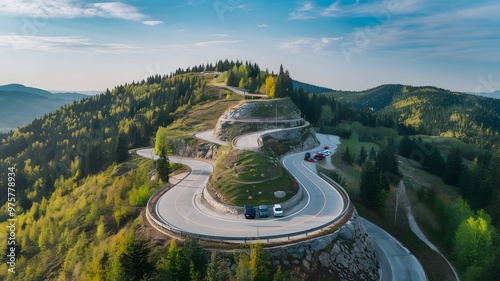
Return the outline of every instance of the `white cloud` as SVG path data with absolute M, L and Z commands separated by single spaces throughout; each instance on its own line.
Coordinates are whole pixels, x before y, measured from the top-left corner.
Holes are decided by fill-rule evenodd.
M 257 26 L 257 27 L 262 28 L 266 28 L 269 26 L 266 24 L 260 24 L 258 25 Z
M 344 17 L 368 17 L 379 14 L 386 15 L 387 13 L 392 14 L 396 13 L 401 14 L 405 14 L 410 13 L 427 8 L 436 4 L 439 0 L 432 1 L 430 0 L 401 0 L 371 1 L 362 3 L 358 0 L 336 0 L 336 1 L 327 6 L 318 6 L 308 2 L 302 4 L 289 14 L 288 20 L 305 20 L 321 18 Z
M 10 35 L 0 35 L 0 46 L 11 47 L 17 50 L 33 50 L 54 53 L 64 53 L 69 52 L 103 54 L 114 54 L 135 53 L 140 52 L 138 48 L 127 44 L 109 43 L 93 43 L 90 39 L 78 36 L 32 36 Z
M 150 20 L 148 21 L 143 21 L 142 23 L 146 25 L 154 26 L 164 23 L 163 21 Z
M 217 33 L 215 34 L 211 34 L 207 36 L 214 37 L 227 37 L 230 35 L 223 33 Z
M 303 3 L 302 3 L 301 7 L 299 7 L 298 11 L 309 11 L 313 9 L 314 7 L 312 2 L 305 2 Z
M 187 48 L 190 47 L 203 47 L 218 46 L 222 45 L 240 43 L 244 41 L 240 40 L 215 40 L 213 41 L 203 41 L 191 43 L 183 44 L 173 44 L 166 46 L 169 47 Z
M 282 42 L 278 44 L 278 48 L 285 50 L 292 53 L 296 53 L 305 51 L 308 52 L 319 52 L 331 47 L 332 43 L 343 40 L 343 37 L 321 37 L 317 38 L 307 37 L 299 37 L 290 40 Z
M 231 44 L 243 42 L 240 40 L 218 40 L 216 41 L 211 41 L 197 42 L 192 44 L 192 46 L 201 47 L 211 46 L 220 45 Z
M 367 26 L 356 28 L 349 34 L 345 35 L 344 41 L 353 53 L 366 52 L 371 50 L 409 57 L 425 57 L 435 59 L 451 59 L 455 61 L 500 62 L 500 36 L 496 27 L 500 25 L 499 13 L 500 15 L 500 4 L 491 2 L 473 7 L 464 5 L 438 11 L 432 10 L 426 10 L 424 14 L 412 17 L 391 17 L 383 24 L 376 26 Z
M 140 12 L 134 6 L 120 2 L 108 2 L 92 3 L 88 4 L 82 1 L 62 0 L 46 0 L 42 1 L 32 0 L 2 0 L 0 3 L 0 14 L 11 16 L 23 16 L 39 18 L 71 18 L 94 17 L 113 18 L 129 20 L 141 20 L 147 17 Z

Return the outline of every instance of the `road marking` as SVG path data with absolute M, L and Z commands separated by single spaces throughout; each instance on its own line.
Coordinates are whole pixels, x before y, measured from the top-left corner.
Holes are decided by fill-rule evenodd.
M 183 160 L 182 158 L 171 158 L 179 163 L 185 164 L 191 166 L 192 171 L 188 177 L 191 182 L 188 184 L 180 182 L 176 188 L 184 188 L 177 196 L 174 201 L 174 207 L 177 214 L 187 222 L 206 228 L 223 231 L 243 232 L 246 233 L 251 232 L 260 226 L 273 222 L 278 222 L 283 221 L 284 225 L 271 226 L 265 229 L 269 231 L 290 229 L 295 232 L 294 227 L 314 219 L 324 212 L 327 204 L 327 196 L 323 189 L 316 183 L 318 180 L 327 183 L 340 198 L 340 194 L 335 188 L 318 176 L 305 165 L 298 153 L 286 156 L 282 161 L 284 168 L 291 171 L 285 164 L 292 157 L 290 165 L 301 175 L 309 181 L 304 184 L 301 180 L 294 176 L 300 187 L 304 189 L 307 194 L 307 201 L 304 207 L 282 218 L 259 220 L 252 222 L 246 219 L 242 220 L 238 215 L 236 220 L 218 217 L 209 214 L 201 210 L 196 201 L 196 196 L 199 195 L 200 186 L 193 193 L 191 201 L 191 205 L 181 205 L 179 200 L 182 196 L 186 196 L 186 190 L 193 188 L 193 184 L 199 181 L 204 174 L 203 167 Z M 323 199 L 323 203 L 320 210 L 314 214 L 301 216 L 300 214 L 311 205 L 311 193 L 308 189 L 316 187 L 322 195 Z M 229 222 L 236 225 L 221 227 L 214 225 L 208 225 L 197 220 L 192 219 L 190 215 L 186 216 L 186 211 L 184 208 L 191 210 L 195 210 L 200 214 L 213 220 Z M 160 213 L 159 207 L 167 192 L 158 199 L 155 208 L 157 215 L 166 223 L 177 229 L 195 234 L 200 231 L 192 231 L 181 229 L 171 223 L 164 217 Z M 285 224 L 285 220 L 293 221 L 297 219 L 297 222 L 290 224 Z M 312 175 L 305 173 L 304 169 L 310 170 Z M 243 224 L 252 229 L 242 229 Z M 203 183 L 204 186 L 208 180 L 208 177 Z M 169 206 L 164 206 L 166 211 Z M 312 178 L 313 173 L 316 177 Z M 331 145 L 336 148 L 335 144 Z M 210 175 L 213 172 L 209 171 Z

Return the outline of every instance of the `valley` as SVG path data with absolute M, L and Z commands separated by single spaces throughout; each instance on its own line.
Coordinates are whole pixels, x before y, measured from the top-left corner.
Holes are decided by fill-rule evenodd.
M 455 112 L 459 107 L 430 101 L 436 114 L 418 117 L 441 128 L 461 128 L 464 137 L 439 133 L 402 118 L 389 125 L 387 115 L 418 111 L 426 88 L 408 91 L 398 86 L 374 89 L 376 99 L 364 92 L 361 102 L 346 96 L 333 97 L 330 93 L 308 94 L 303 88 L 290 89 L 290 74 L 255 73 L 242 88 L 268 98 L 260 102 L 214 85 L 218 78 L 189 71 L 151 78 L 119 86 L 100 95 L 67 105 L 10 133 L 1 134 L 0 158 L 1 182 L 5 183 L 4 171 L 14 166 L 19 187 L 16 214 L 19 226 L 16 231 L 18 267 L 23 269 L 15 280 L 88 279 L 92 278 L 114 280 L 129 269 L 138 267 L 151 269 L 141 276 L 155 281 L 175 274 L 190 276 L 188 268 L 193 267 L 201 274 L 208 274 L 208 267 L 229 263 L 229 269 L 220 269 L 232 277 L 251 267 L 248 260 L 262 257 L 267 265 L 262 267 L 268 276 L 286 274 L 288 280 L 304 276 L 308 280 L 340 280 L 367 273 L 349 270 L 360 258 L 350 241 L 359 247 L 371 247 L 355 211 L 328 228 L 297 238 L 301 243 L 311 239 L 322 245 L 309 244 L 308 253 L 294 247 L 290 255 L 272 250 L 263 243 L 237 245 L 222 243 L 218 245 L 189 237 L 172 237 L 156 232 L 147 221 L 148 199 L 163 187 L 174 195 L 172 203 L 157 198 L 162 210 L 158 216 L 175 225 L 184 220 L 199 228 L 185 230 L 199 235 L 254 238 L 293 233 L 324 226 L 337 218 L 341 204 L 327 201 L 334 199 L 333 189 L 324 183 L 307 181 L 317 175 L 314 166 L 341 184 L 360 215 L 383 226 L 419 259 L 433 257 L 424 253 L 428 250 L 410 235 L 404 208 L 396 208 L 398 181 L 405 182 L 414 217 L 428 237 L 465 277 L 469 272 L 457 247 L 468 249 L 467 240 L 455 241 L 449 238 L 464 232 L 477 221 L 485 220 L 488 237 L 481 246 L 492 255 L 477 260 L 483 274 L 496 274 L 495 262 L 497 247 L 494 229 L 498 228 L 498 214 L 495 209 L 498 190 L 494 185 L 498 167 L 496 107 L 455 92 L 458 102 L 479 108 L 470 112 L 470 120 L 494 119 L 480 125 L 475 121 L 470 125 Z M 312 202 L 287 209 L 283 218 L 248 221 L 240 214 L 218 214 L 225 223 L 234 224 L 229 231 L 222 228 L 220 222 L 210 222 L 206 216 L 193 213 L 192 199 L 201 197 L 201 187 L 188 185 L 179 190 L 192 189 L 193 195 L 184 194 L 168 184 L 168 178 L 190 170 L 196 177 L 199 168 L 180 165 L 178 156 L 208 160 L 213 165 L 213 176 L 205 179 L 212 191 L 222 195 L 220 202 L 241 208 L 246 203 L 273 205 L 278 202 L 273 192 L 285 190 L 287 200 L 297 194 L 297 187 L 305 186 Z M 339 135 L 340 143 L 326 165 L 304 162 L 303 151 L 315 151 L 325 146 L 335 147 L 325 135 Z M 442 280 L 452 276 L 432 267 L 433 263 L 421 262 L 429 280 Z M 234 66 L 219 71 L 226 77 L 251 74 L 232 70 L 242 70 L 250 64 L 232 62 Z M 238 145 L 239 135 L 260 132 L 257 136 L 258 149 L 247 140 Z M 196 133 L 216 129 L 216 143 L 197 138 Z M 141 158 L 130 151 L 145 147 L 152 149 L 141 153 L 148 157 L 156 153 L 164 162 Z M 148 257 L 142 264 L 127 263 L 128 256 L 135 252 Z M 279 91 L 266 90 L 265 83 L 268 77 L 283 84 Z M 251 114 L 236 110 L 246 103 L 257 110 Z M 443 168 L 441 172 L 424 159 L 439 159 Z M 270 188 L 247 192 L 255 185 L 269 183 Z M 172 267 L 175 252 L 180 256 L 179 267 Z M 474 189 L 468 178 L 476 179 L 481 189 Z M 378 265 L 370 253 L 369 263 L 376 269 Z M 278 166 L 280 158 L 291 174 Z M 212 212 L 210 208 L 200 207 L 203 215 Z M 4 280 L 13 280 L 13 275 L 0 275 Z M 258 102 L 273 105 L 258 109 Z M 190 266 L 188 260 L 198 260 L 199 264 Z M 5 205 L 7 199 L 2 193 L 0 200 Z M 7 218 L 3 207 L 0 217 Z M 317 193 L 308 188 L 318 186 Z M 212 228 L 223 232 L 212 233 Z

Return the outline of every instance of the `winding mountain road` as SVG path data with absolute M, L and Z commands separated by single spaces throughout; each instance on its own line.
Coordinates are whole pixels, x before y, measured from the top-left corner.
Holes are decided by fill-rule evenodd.
M 202 200 L 202 192 L 213 170 L 212 164 L 204 161 L 178 157 L 170 157 L 170 161 L 187 165 L 191 168 L 191 172 L 173 188 L 163 194 L 155 204 L 155 213 L 162 220 L 160 224 L 175 232 L 213 239 L 228 240 L 265 239 L 280 237 L 285 240 L 291 236 L 306 232 L 311 229 L 320 227 L 328 224 L 340 216 L 344 207 L 342 198 L 339 192 L 317 175 L 315 164 L 303 161 L 303 152 L 288 155 L 282 159 L 282 164 L 294 177 L 306 194 L 304 199 L 296 206 L 285 211 L 285 216 L 281 218 L 273 218 L 250 220 L 245 219 L 242 215 L 235 215 L 215 211 Z M 368 234 L 372 237 L 382 268 L 381 281 L 418 280 L 427 281 L 426 274 L 418 260 L 396 239 L 375 225 L 363 219 L 363 223 Z M 236 141 L 236 146 L 247 149 L 253 149 L 258 146 L 262 132 L 248 135 Z M 316 134 L 322 145 L 310 151 L 316 151 L 325 146 L 330 146 L 333 152 L 339 143 L 339 137 Z M 222 145 L 229 143 L 214 139 L 212 130 L 195 134 L 196 137 Z M 152 149 L 137 150 L 138 155 L 148 158 L 156 159 Z M 235 93 L 235 89 L 228 88 Z
M 174 231 L 178 232 L 187 233 L 191 235 L 223 240 L 236 240 L 276 238 L 281 237 L 286 240 L 288 235 L 296 234 L 326 225 L 338 217 L 344 208 L 342 197 L 338 191 L 322 179 L 313 170 L 315 166 L 303 161 L 304 152 L 287 155 L 282 161 L 283 166 L 294 176 L 299 184 L 305 191 L 306 200 L 302 200 L 300 204 L 290 209 L 285 211 L 285 216 L 280 218 L 258 218 L 254 220 L 245 219 L 242 214 L 235 215 L 216 211 L 202 201 L 201 194 L 213 169 L 210 163 L 199 160 L 177 157 L 170 157 L 170 161 L 190 166 L 192 170 L 190 174 L 175 187 L 164 193 L 157 201 L 155 211 L 158 217 Z M 321 146 L 316 149 L 327 145 L 335 150 L 336 144 L 328 139 L 324 135 L 320 135 Z M 137 151 L 138 155 L 149 158 L 154 158 L 152 149 L 142 149 Z

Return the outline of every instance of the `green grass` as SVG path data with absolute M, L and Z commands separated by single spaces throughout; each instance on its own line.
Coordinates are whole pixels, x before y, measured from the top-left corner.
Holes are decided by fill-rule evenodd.
M 356 199 L 359 195 L 359 186 L 361 178 L 361 168 L 356 162 L 351 165 L 342 162 L 342 154 L 344 150 L 348 147 L 352 154 L 355 158 L 355 162 L 357 160 L 361 147 L 364 146 L 368 154 L 372 147 L 377 151 L 378 149 L 378 145 L 372 142 L 361 142 L 355 138 L 351 137 L 350 139 L 341 139 L 341 144 L 337 148 L 335 152 L 331 155 L 332 163 L 334 166 L 338 168 L 337 173 L 343 177 L 346 183 L 344 187 L 352 199 Z
M 462 153 L 463 157 L 472 160 L 477 156 L 482 157 L 491 155 L 491 151 L 480 147 L 479 145 L 470 143 L 466 143 L 462 141 L 455 138 L 450 137 L 438 136 L 432 136 L 420 135 L 415 137 L 421 137 L 423 141 L 432 142 L 436 144 L 438 148 L 446 154 L 452 147 L 458 148 Z
M 173 134 L 184 135 L 196 132 L 208 130 L 214 128 L 218 120 L 218 117 L 222 115 L 228 108 L 235 105 L 241 101 L 242 97 L 239 95 L 231 95 L 231 99 L 225 99 L 225 95 L 222 95 L 221 99 L 213 101 L 209 101 L 195 105 L 193 108 L 185 112 L 177 112 L 174 116 L 176 119 L 168 128 Z M 206 93 L 217 97 L 218 89 L 207 86 L 205 89 Z
M 244 105 L 252 109 L 248 112 L 248 116 L 241 116 L 238 118 L 265 118 L 274 119 L 277 115 L 278 120 L 287 119 L 293 119 L 300 118 L 300 112 L 297 112 L 297 108 L 292 101 L 288 97 L 283 99 L 267 100 L 247 100 Z
M 332 156 L 332 163 L 338 168 L 337 173 L 341 175 L 347 183 L 345 187 L 354 203 L 360 215 L 375 223 L 395 237 L 405 245 L 421 262 L 428 276 L 429 280 L 445 280 L 452 274 L 444 260 L 438 254 L 433 251 L 414 235 L 406 224 L 400 227 L 396 227 L 388 223 L 384 218 L 355 201 L 359 193 L 359 187 L 361 168 L 356 163 L 349 165 L 341 161 L 343 151 L 348 147 L 352 154 L 357 157 L 360 149 L 363 144 L 368 153 L 372 147 L 377 151 L 377 145 L 373 142 L 359 142 L 360 137 L 357 133 L 353 133 L 349 139 L 342 139 L 337 151 Z M 428 195 L 430 189 L 436 191 L 435 200 L 447 201 L 452 200 L 458 195 L 456 188 L 447 185 L 442 182 L 441 178 L 423 171 L 418 163 L 402 157 L 398 157 L 399 168 L 403 175 L 403 179 L 408 188 L 408 195 L 410 199 L 414 216 L 430 240 L 437 245 L 440 249 L 445 249 L 440 236 L 440 223 L 436 215 L 436 210 L 429 207 L 425 200 L 429 200 Z M 438 138 L 442 143 L 442 150 L 449 149 L 450 145 L 461 145 L 461 141 L 451 140 L 444 138 Z M 476 147 L 466 145 L 460 147 L 475 151 Z M 419 191 L 423 188 L 424 197 L 419 200 Z M 433 137 L 421 137 L 426 140 L 431 141 Z
M 402 173 L 405 184 L 417 188 L 432 189 L 438 193 L 438 197 L 445 201 L 451 200 L 458 197 L 458 192 L 457 188 L 449 185 L 445 184 L 441 178 L 435 175 L 429 173 L 425 171 L 421 170 L 421 165 L 415 161 L 399 156 L 398 157 L 398 164 L 400 172 Z
M 211 180 L 210 186 L 225 199 L 225 203 L 238 206 L 242 206 L 245 204 L 252 204 L 257 205 L 264 204 L 268 205 L 284 201 L 292 197 L 299 190 L 290 175 L 284 171 L 277 159 L 264 152 L 245 151 L 233 149 L 226 147 L 221 147 L 218 152 L 218 157 Z M 277 199 L 274 195 L 274 191 L 283 191 L 287 192 L 287 197 Z M 250 195 L 252 199 L 248 199 Z

